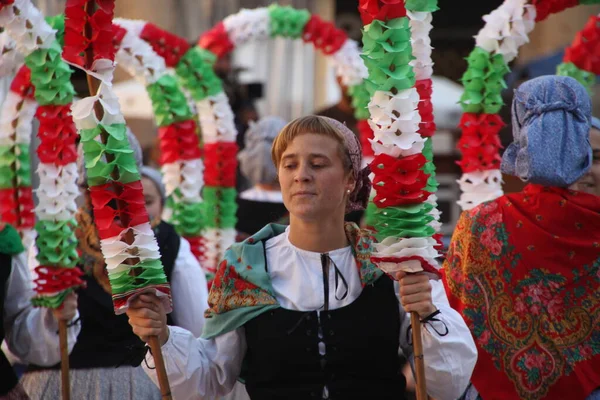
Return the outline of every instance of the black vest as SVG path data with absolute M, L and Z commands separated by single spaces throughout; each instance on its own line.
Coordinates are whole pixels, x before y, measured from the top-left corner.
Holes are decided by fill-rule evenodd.
M 237 202 L 238 207 L 236 214 L 237 219 L 236 230 L 241 233 L 251 236 L 255 234 L 263 228 L 267 224 L 280 221 L 284 217 L 289 214 L 283 203 L 277 203 L 249 200 L 238 197 Z
M 115 315 L 111 296 L 106 292 L 102 288 L 93 277 L 86 276 L 87 287 L 79 291 L 78 298 L 78 310 L 80 314 L 81 330 L 76 343 L 69 357 L 70 369 L 99 368 L 108 368 L 122 365 L 139 366 L 143 360 L 145 353 L 145 345 L 133 332 L 129 324 L 127 314 Z M 167 278 L 170 282 L 174 265 L 180 246 L 180 238 L 171 225 L 161 222 L 155 231 L 161 255 L 161 259 Z M 33 371 L 46 368 L 31 365 L 28 370 Z M 169 314 L 166 319 L 169 325 L 174 324 Z M 55 369 L 60 368 L 60 364 L 50 368 Z
M 0 341 L 1 343 L 5 336 L 4 325 L 4 311 L 6 291 L 6 286 L 12 270 L 12 257 L 6 254 L 0 253 Z M 6 395 L 10 391 L 17 385 L 18 381 L 17 377 L 11 365 L 1 350 L 0 352 L 0 396 Z
M 400 328 L 399 307 L 392 280 L 385 275 L 372 284 L 366 286 L 359 297 L 351 305 L 331 311 L 298 312 L 280 308 L 260 315 L 244 325 L 247 344 L 245 372 L 246 388 L 252 399 L 321 399 L 326 385 L 330 399 L 403 399 L 405 390 L 405 379 L 402 373 L 398 354 Z M 320 343 L 318 333 L 322 332 L 325 354 L 321 355 L 319 349 Z

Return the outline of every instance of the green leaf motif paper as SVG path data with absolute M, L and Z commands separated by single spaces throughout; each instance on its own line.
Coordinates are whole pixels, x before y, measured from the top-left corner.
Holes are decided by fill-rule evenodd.
M 40 105 L 65 105 L 72 102 L 75 91 L 71 82 L 71 68 L 61 59 L 61 48 L 58 42 L 53 42 L 50 48 L 38 49 L 34 51 L 25 58 L 25 64 L 31 69 L 31 81 L 35 88 L 35 98 Z
M 177 122 L 188 120 L 192 118 L 192 113 L 189 107 L 186 97 L 180 88 L 176 78 L 170 75 L 163 75 L 159 80 L 152 84 L 147 86 L 147 91 L 151 100 L 156 122 L 160 127 L 167 126 Z
M 288 6 L 280 6 L 276 4 L 272 4 L 269 8 L 270 24 L 270 32 L 272 37 L 282 36 L 295 39 L 301 37 L 306 24 L 310 18 L 310 13 L 306 10 L 298 10 Z
M 197 46 L 190 49 L 181 59 L 175 69 L 181 84 L 190 91 L 194 100 L 200 101 L 210 96 L 213 96 L 223 91 L 222 83 L 213 70 L 214 54 Z
M 575 64 L 568 62 L 570 63 L 562 63 L 558 65 L 557 70 L 557 75 L 573 77 L 575 79 L 585 87 L 591 95 L 593 92 L 593 87 L 596 81 L 596 75 L 588 71 L 582 70 L 578 68 Z

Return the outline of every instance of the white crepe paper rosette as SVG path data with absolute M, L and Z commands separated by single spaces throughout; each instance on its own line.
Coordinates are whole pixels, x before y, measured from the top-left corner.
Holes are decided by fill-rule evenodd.
M 407 14 L 410 20 L 411 34 L 412 54 L 416 58 L 408 63 L 412 66 L 415 73 L 416 80 L 430 79 L 433 73 L 433 62 L 431 58 L 432 51 L 430 33 L 432 27 L 432 13 L 426 12 L 409 12 Z
M 436 232 L 440 231 L 442 225 L 440 221 L 441 217 L 441 211 L 437 208 L 438 204 L 437 202 L 438 198 L 435 194 L 431 194 L 426 200 L 425 202 L 434 206 L 434 208 L 427 214 L 434 218 L 434 220 L 428 224 L 430 226 L 434 228 Z
M 225 94 L 222 92 L 214 96 L 210 96 L 196 103 L 204 144 L 220 142 L 235 142 L 237 133 L 234 123 L 234 117 L 228 100 Z
M 394 146 L 405 152 L 409 150 L 418 153 L 413 149 L 417 143 L 422 143 L 425 139 L 418 134 L 421 118 L 418 110 L 419 94 L 415 88 L 411 88 L 400 92 L 395 95 L 390 92 L 378 91 L 375 92 L 368 106 L 370 114 L 369 124 L 374 133 L 373 139 L 370 143 L 378 142 L 384 146 Z M 379 152 L 383 152 L 381 148 L 378 148 Z
M 28 144 L 31 142 L 32 128 L 33 121 L 38 104 L 35 100 L 22 97 L 16 93 L 9 91 L 3 103 L 0 112 L 0 145 Z M 16 126 L 12 126 L 15 120 L 17 121 Z
M 507 63 L 513 60 L 518 54 L 518 49 L 523 45 L 529 41 L 528 35 L 533 29 L 535 24 L 536 12 L 535 6 L 530 4 L 525 0 L 506 0 L 502 5 L 483 18 L 486 23 L 476 37 L 476 45 L 493 54 L 502 54 Z
M 331 60 L 333 61 L 337 76 L 341 77 L 343 85 L 348 87 L 358 85 L 362 83 L 362 81 L 368 77 L 368 71 L 360 55 L 361 53 L 357 42 L 351 39 L 347 39 L 339 50 L 335 53 L 331 55 Z
M 33 229 L 29 228 L 30 229 L 24 229 L 20 231 L 20 233 L 22 237 L 22 242 L 25 249 L 29 249 L 30 251 L 35 248 L 34 244 L 37 236 L 37 232 Z M 33 269 L 31 272 L 34 273 Z M 37 261 L 37 259 L 33 258 Z
M 40 182 L 38 187 L 35 191 L 38 198 L 38 205 L 35 210 L 38 218 L 42 220 L 51 220 L 62 221 L 74 219 L 77 210 L 76 200 L 80 192 L 76 183 L 78 175 L 77 167 L 76 163 L 72 163 L 62 166 L 40 163 L 37 171 Z
M 421 138 L 423 140 L 419 140 L 414 143 L 413 147 L 407 150 L 403 150 L 396 146 L 392 144 L 384 145 L 376 141 L 378 140 L 369 139 L 370 143 L 375 155 L 386 154 L 395 158 L 399 158 L 406 157 L 412 155 L 421 153 L 424 147 L 425 139 Z
M 127 32 L 124 36 L 119 49 L 115 56 L 117 63 L 144 85 L 147 86 L 155 82 L 167 72 L 165 62 L 163 58 L 156 54 L 152 47 L 138 36 L 134 35 L 131 31 L 127 30 Z
M 140 20 L 127 19 L 119 18 L 113 19 L 113 23 L 125 29 L 129 33 L 136 37 L 139 37 L 144 28 L 148 21 Z
M 124 124 L 125 120 L 121 112 L 118 99 L 111 87 L 101 83 L 97 95 L 87 97 L 73 103 L 71 107 L 73 120 L 78 130 L 89 129 L 94 129 L 100 122 L 104 125 Z M 104 111 L 104 114 L 101 120 L 98 120 L 94 109 L 94 104 L 99 101 Z
M 55 32 L 45 20 L 44 17 L 36 7 L 32 4 L 30 0 L 16 0 L 13 4 L 4 7 L 0 12 L 0 24 L 6 31 L 16 42 L 16 49 L 24 55 L 27 55 L 39 48 L 48 48 L 56 39 Z M 19 12 L 14 12 L 16 8 Z
M 167 196 L 172 195 L 176 189 L 180 189 L 181 198 L 189 202 L 197 202 L 202 201 L 201 192 L 204 185 L 203 175 L 204 165 L 201 159 L 189 160 L 179 161 L 172 163 L 165 164 L 160 168 L 163 175 L 163 182 L 165 186 Z
M 439 269 L 439 262 L 435 259 L 441 255 L 435 249 L 437 242 L 432 238 L 404 238 L 388 237 L 379 243 L 375 244 L 375 251 L 372 257 L 381 258 L 395 258 L 399 259 L 413 257 L 420 257 L 431 266 L 436 269 Z M 393 262 L 389 261 L 377 262 L 378 266 L 387 273 L 391 275 L 401 271 L 413 273 L 423 271 L 421 261 L 417 260 L 408 260 L 400 262 Z
M 460 180 L 457 181 L 462 192 L 460 200 L 456 203 L 464 210 L 468 210 L 473 208 L 484 202 L 493 200 L 503 195 L 502 184 L 502 175 L 500 170 L 490 170 L 488 171 L 481 171 L 463 174 Z
M 223 21 L 224 26 L 230 40 L 236 47 L 245 43 L 251 40 L 264 40 L 270 38 L 270 17 L 268 8 L 263 7 L 254 9 L 242 9 L 237 13 L 226 17 Z
M 236 234 L 236 230 L 232 228 L 222 229 L 208 228 L 203 233 L 206 244 L 206 250 L 204 254 L 205 260 L 202 265 L 203 269 L 207 270 L 210 272 L 215 272 L 219 262 L 220 262 L 226 249 L 235 243 Z
M 5 31 L 0 34 L 0 77 L 2 77 L 13 74 L 16 72 L 18 66 L 22 64 L 24 60 L 23 54 L 16 49 L 17 44 L 13 38 Z

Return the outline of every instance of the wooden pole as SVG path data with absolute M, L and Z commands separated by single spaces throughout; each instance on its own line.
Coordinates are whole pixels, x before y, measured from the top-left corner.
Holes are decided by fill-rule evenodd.
M 68 349 L 67 328 L 67 321 L 63 320 L 58 320 L 59 328 L 59 339 L 61 359 L 61 384 L 62 400 L 70 400 L 70 387 L 69 364 L 69 353 Z
M 160 388 L 163 400 L 170 400 L 172 399 L 170 386 L 158 337 L 154 336 L 149 338 L 148 343 L 154 358 Z M 100 81 L 94 77 L 88 74 L 87 79 L 90 97 L 94 95 L 99 91 Z M 102 106 L 99 101 L 94 103 L 94 111 L 98 120 L 102 119 L 104 115 Z M 87 1 L 85 10 L 88 15 L 93 15 L 95 8 L 95 1 Z M 133 233 L 130 229 L 123 237 L 123 241 L 131 245 L 134 241 L 134 237 Z M 86 62 L 91 65 L 93 58 L 93 49 L 89 46 L 86 52 Z M 88 21 L 85 28 L 85 34 L 88 39 L 92 37 L 92 27 Z M 125 214 L 120 214 L 119 216 L 123 226 L 129 226 L 128 216 Z M 111 172 L 111 177 L 114 183 L 119 180 L 119 173 L 116 168 Z M 117 209 L 124 210 L 127 206 L 122 200 L 117 199 Z M 141 260 L 133 258 L 130 258 L 125 261 L 131 265 L 135 265 Z M 139 275 L 142 271 L 138 268 L 132 268 L 130 273 L 134 276 Z M 108 136 L 107 132 L 102 131 L 101 136 L 103 143 L 107 142 Z M 120 196 L 121 189 L 117 186 L 113 185 L 113 191 Z M 105 154 L 107 162 L 111 162 L 115 159 L 109 154 Z
M 419 400 L 428 400 L 427 394 L 425 376 L 421 330 L 421 324 L 419 314 L 415 312 L 411 312 L 411 322 L 413 341 L 414 367 L 415 373 L 416 399 Z

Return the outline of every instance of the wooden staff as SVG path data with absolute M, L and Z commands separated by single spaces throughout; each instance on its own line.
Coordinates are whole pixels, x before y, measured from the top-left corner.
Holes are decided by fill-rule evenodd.
M 67 334 L 67 321 L 63 320 L 58 320 L 59 328 L 59 337 L 61 360 L 61 384 L 62 400 L 70 400 L 70 387 L 69 364 L 69 356 Z
M 416 396 L 417 400 L 426 400 L 428 399 L 427 395 L 424 364 L 420 317 L 417 312 L 411 312 L 411 321 L 413 344 L 414 366 L 415 374 Z
M 162 397 L 163 400 L 170 400 L 172 399 L 170 386 L 158 337 L 153 336 L 148 339 L 148 344 L 155 361 L 155 365 Z M 87 80 L 90 96 L 97 94 L 101 82 L 94 77 L 88 74 Z M 94 111 L 98 119 L 102 120 L 104 114 L 102 106 L 97 100 L 94 105 Z M 95 1 L 87 1 L 85 9 L 87 15 L 93 15 L 95 8 Z M 123 237 L 123 241 L 131 245 L 134 241 L 134 237 L 133 233 L 130 229 Z M 91 65 L 93 61 L 93 50 L 89 46 L 86 52 L 86 64 Z M 91 39 L 92 35 L 92 28 L 88 21 L 85 28 L 85 34 L 86 38 Z M 120 214 L 120 219 L 124 227 L 129 225 L 128 216 L 125 214 Z M 119 180 L 119 173 L 116 168 L 111 172 L 111 177 L 114 183 Z M 118 210 L 124 210 L 128 205 L 118 198 L 117 203 Z M 140 260 L 137 258 L 130 258 L 125 261 L 132 266 L 137 264 Z M 136 276 L 143 272 L 140 268 L 131 268 L 131 275 Z M 118 197 L 121 193 L 121 188 L 113 184 L 113 190 Z M 102 142 L 106 143 L 108 138 L 107 132 L 101 131 Z M 108 164 L 115 159 L 109 154 L 105 154 Z

